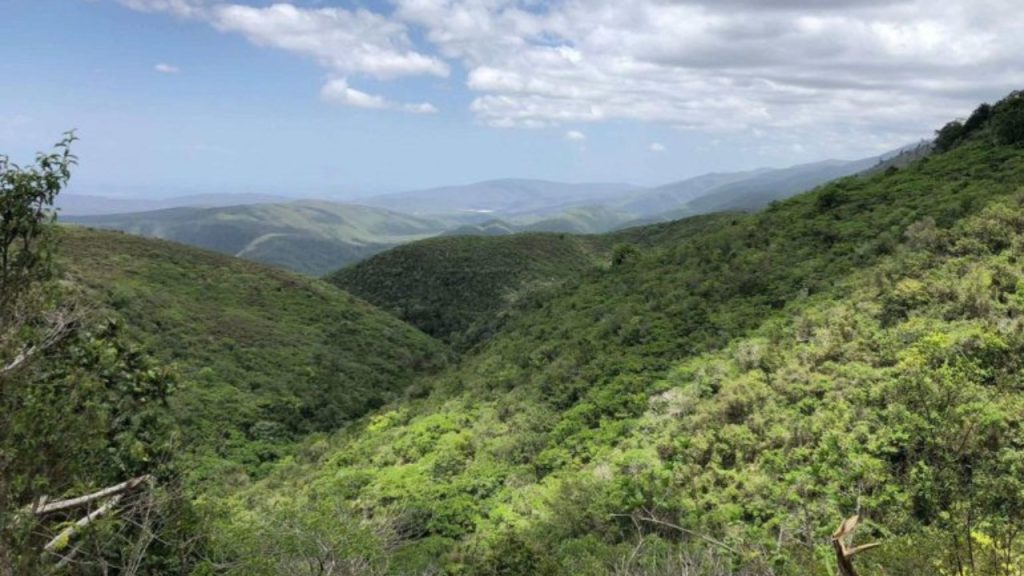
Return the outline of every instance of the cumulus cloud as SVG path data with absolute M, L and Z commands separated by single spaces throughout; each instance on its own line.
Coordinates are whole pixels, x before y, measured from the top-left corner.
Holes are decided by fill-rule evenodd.
M 567 0 L 544 5 L 526 0 L 396 0 L 396 17 L 423 29 L 440 54 L 460 61 L 467 70 L 467 87 L 478 94 L 470 107 L 481 121 L 497 126 L 530 126 L 626 119 L 669 124 L 680 128 L 723 133 L 761 133 L 767 145 L 789 146 L 795 141 L 816 142 L 824 153 L 892 146 L 925 134 L 940 123 L 980 102 L 1024 85 L 1024 40 L 1015 32 L 1017 8 L 1015 0 L 950 0 L 941 4 L 923 0 L 598 0 Z
M 575 130 L 568 130 L 564 135 L 564 139 L 569 141 L 576 142 L 583 142 L 587 139 L 586 135 L 582 132 Z
M 204 21 L 222 32 L 240 34 L 254 44 L 283 50 L 314 59 L 334 75 L 370 77 L 383 80 L 412 76 L 448 77 L 450 73 L 449 65 L 443 59 L 417 50 L 410 39 L 407 25 L 384 15 L 363 9 L 321 8 L 306 8 L 287 3 L 280 3 L 262 7 L 204 0 L 117 0 L 129 8 L 149 12 L 164 12 Z M 395 109 L 415 113 L 434 113 L 438 110 L 430 103 L 406 104 L 393 103 L 350 87 L 346 80 L 328 82 L 320 92 L 325 100 L 363 108 Z M 160 64 L 158 71 L 168 73 L 177 71 Z
M 321 88 L 321 98 L 326 102 L 360 108 L 384 110 L 397 110 L 420 114 L 432 114 L 438 111 L 436 107 L 429 103 L 423 103 L 405 104 L 393 102 L 383 97 L 371 94 L 349 87 L 346 79 L 338 78 L 328 82 Z
M 923 135 L 953 115 L 967 113 L 974 104 L 1024 86 L 1024 36 L 1018 32 L 1019 0 L 636 0 L 394 0 L 373 10 L 300 7 L 286 2 L 262 7 L 208 0 L 119 0 L 133 8 L 201 18 L 222 31 L 240 34 L 252 42 L 313 58 L 336 77 L 388 79 L 407 76 L 449 77 L 454 66 L 473 95 L 470 109 L 480 122 L 499 127 L 560 125 L 627 120 L 667 124 L 682 129 L 725 134 L 747 134 L 760 145 L 787 148 L 800 141 L 825 154 L 897 145 Z
M 175 74 L 180 72 L 180 68 L 176 66 L 170 64 L 164 63 L 159 63 L 154 66 L 154 71 L 164 74 Z
M 668 149 L 662 144 L 657 142 L 653 142 L 648 146 L 648 150 L 655 153 L 661 153 L 666 151 Z
M 449 76 L 448 64 L 436 57 L 413 50 L 405 25 L 382 15 L 362 9 L 352 11 L 339 8 L 300 8 L 290 4 L 276 4 L 263 8 L 234 4 L 217 6 L 211 9 L 213 25 L 220 30 L 240 33 L 255 44 L 273 47 L 312 57 L 326 67 L 341 73 L 358 73 L 384 79 L 405 76 L 429 75 L 443 77 Z

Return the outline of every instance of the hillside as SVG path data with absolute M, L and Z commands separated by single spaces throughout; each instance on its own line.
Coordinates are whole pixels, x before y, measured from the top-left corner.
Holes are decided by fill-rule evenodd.
M 429 220 L 368 207 L 317 201 L 301 201 L 283 204 L 260 204 L 212 208 L 178 208 L 130 214 L 98 216 L 72 216 L 61 220 L 97 228 L 114 229 L 145 236 L 171 240 L 316 276 L 382 251 L 397 244 L 436 235 L 450 226 L 447 221 Z
M 384 309 L 433 336 L 465 348 L 492 337 L 511 314 L 524 309 L 564 283 L 577 282 L 584 272 L 610 266 L 616 253 L 620 261 L 633 257 L 638 249 L 675 244 L 727 225 L 735 219 L 734 214 L 717 214 L 690 218 L 685 221 L 632 228 L 602 235 L 576 236 L 561 234 L 518 233 L 508 230 L 490 237 L 480 233 L 430 239 L 401 246 L 326 276 L 327 281 Z
M 710 174 L 637 193 L 626 202 L 615 205 L 615 209 L 627 214 L 631 214 L 633 218 L 619 226 L 633 226 L 688 217 L 694 215 L 728 211 L 750 211 L 762 209 L 773 201 L 785 199 L 836 179 L 860 173 L 878 165 L 883 159 L 899 154 L 894 153 L 855 161 L 827 161 L 798 165 L 781 169 L 766 169 L 735 173 Z
M 402 574 L 436 570 L 466 574 L 661 573 L 817 574 L 835 570 L 827 536 L 854 509 L 868 517 L 868 534 L 884 544 L 857 562 L 866 573 L 954 573 L 967 563 L 976 574 L 1004 574 L 1022 558 L 1020 466 L 1024 463 L 1024 402 L 1019 383 L 1023 278 L 1018 267 L 1024 232 L 1020 195 L 1024 188 L 1024 138 L 1005 140 L 1001 123 L 969 133 L 947 151 L 868 178 L 846 178 L 752 215 L 732 215 L 721 225 L 678 242 L 666 227 L 620 265 L 590 269 L 511 317 L 501 332 L 430 383 L 430 397 L 393 405 L 335 436 L 327 453 L 290 464 L 233 498 L 214 538 L 225 558 L 244 562 L 250 573 L 274 573 L 296 559 L 295 546 L 334 537 L 331 510 L 367 518 L 339 542 L 348 560 Z M 295 541 L 267 546 L 283 518 L 299 527 Z M 999 110 L 1019 111 L 1024 100 L 1010 99 Z
M 402 394 L 414 376 L 443 361 L 443 347 L 428 337 L 359 300 L 324 283 L 279 270 L 160 240 L 146 239 L 120 233 L 69 227 L 62 228 L 60 255 L 70 281 L 83 288 L 87 298 L 122 318 L 130 335 L 163 361 L 175 365 L 182 378 L 173 405 L 186 437 L 185 445 L 203 460 L 196 474 L 209 477 L 221 466 L 251 471 L 276 458 L 297 436 L 320 430 L 334 430 L 346 421 Z
M 535 292 L 549 290 L 606 260 L 603 243 L 588 237 L 535 233 L 493 237 L 481 236 L 457 236 L 436 238 L 404 245 L 329 275 L 327 281 L 386 310 L 433 336 L 462 347 L 467 347 L 494 332 L 504 316 L 514 307 L 524 305 L 524 299 Z

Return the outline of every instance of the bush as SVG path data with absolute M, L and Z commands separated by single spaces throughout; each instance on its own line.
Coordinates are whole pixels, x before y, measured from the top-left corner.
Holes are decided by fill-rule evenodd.
M 993 117 L 993 125 L 996 136 L 999 143 L 1005 145 L 1024 146 L 1024 92 L 1016 92 L 999 103 Z

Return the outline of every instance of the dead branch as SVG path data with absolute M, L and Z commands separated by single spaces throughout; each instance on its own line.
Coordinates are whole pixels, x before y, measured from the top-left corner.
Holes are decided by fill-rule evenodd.
M 68 526 L 52 539 L 44 546 L 44 550 L 49 553 L 52 553 L 63 548 L 75 534 L 88 526 L 98 519 L 108 514 L 122 498 L 124 494 L 116 494 L 100 507 L 85 516 L 73 524 Z
M 133 490 L 143 484 L 152 482 L 153 478 L 149 475 L 143 475 L 113 486 L 107 487 L 93 493 L 84 496 L 47 503 L 45 496 L 31 506 L 27 507 L 24 511 L 40 516 L 79 507 L 97 500 Z
M 840 576 L 858 576 L 853 566 L 852 561 L 853 556 L 861 552 L 880 546 L 880 543 L 865 544 L 851 548 L 853 535 L 860 521 L 859 514 L 846 518 L 832 535 L 831 542 L 836 555 Z
M 28 347 L 21 351 L 9 362 L 0 368 L 0 378 L 3 378 L 14 372 L 26 364 L 37 355 L 60 343 L 72 334 L 77 324 L 77 317 L 73 314 L 58 313 L 51 328 L 39 343 Z

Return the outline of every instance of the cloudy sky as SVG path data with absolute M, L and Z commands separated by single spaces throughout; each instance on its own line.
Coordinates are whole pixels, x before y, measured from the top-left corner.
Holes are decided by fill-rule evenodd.
M 942 123 L 1024 85 L 1024 49 L 1019 0 L 311 0 L 273 3 L 258 0 L 0 0 L 0 152 L 23 160 L 73 126 L 82 138 L 76 191 L 110 194 L 244 191 L 347 195 L 514 176 L 576 181 L 621 181 L 651 185 L 707 172 L 873 155 L 926 137 Z

